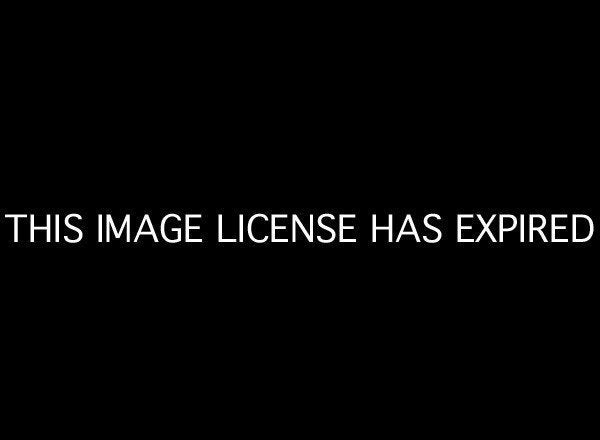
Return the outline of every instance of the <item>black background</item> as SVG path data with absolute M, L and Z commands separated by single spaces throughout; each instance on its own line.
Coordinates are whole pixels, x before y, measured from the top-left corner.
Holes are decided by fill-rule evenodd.
M 219 212 L 355 212 L 361 214 L 361 244 L 318 247 L 271 246 L 259 248 L 178 247 L 14 246 L 3 240 L 3 324 L 11 413 L 22 416 L 37 408 L 53 426 L 82 420 L 88 426 L 108 427 L 114 421 L 133 420 L 135 426 L 174 430 L 187 421 L 203 426 L 207 419 L 226 429 L 273 428 L 281 422 L 288 433 L 328 420 L 331 430 L 401 428 L 407 419 L 427 430 L 473 428 L 481 421 L 488 430 L 511 429 L 515 422 L 532 421 L 531 427 L 573 428 L 573 413 L 582 421 L 588 412 L 585 398 L 593 392 L 593 342 L 597 335 L 594 275 L 597 241 L 586 245 L 518 246 L 461 246 L 455 243 L 453 219 L 457 213 L 585 213 L 597 219 L 593 154 L 597 94 L 591 30 L 580 17 L 549 20 L 539 15 L 451 11 L 310 14 L 237 10 L 218 15 L 211 11 L 153 15 L 120 13 L 100 20 L 99 12 L 63 22 L 29 12 L 7 34 L 3 63 L 3 109 L 2 212 L 42 213 L 151 212 L 201 213 L 209 218 Z M 444 241 L 438 246 L 371 247 L 365 221 L 373 213 L 440 213 L 447 222 Z

